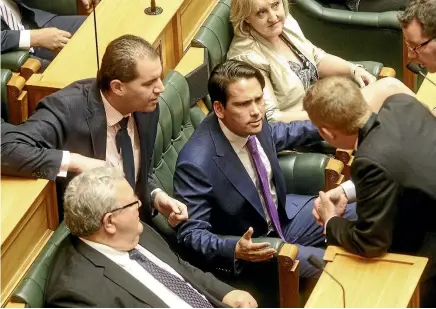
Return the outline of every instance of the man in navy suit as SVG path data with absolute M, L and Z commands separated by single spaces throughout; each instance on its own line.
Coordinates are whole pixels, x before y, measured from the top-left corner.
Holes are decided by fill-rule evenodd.
M 266 243 L 252 243 L 251 237 L 268 236 L 281 238 L 288 242 L 297 244 L 299 248 L 300 272 L 301 276 L 311 278 L 319 276 L 319 271 L 308 263 L 307 259 L 312 254 L 322 259 L 325 250 L 314 246 L 323 246 L 325 241 L 322 227 L 317 225 L 312 215 L 312 196 L 286 195 L 284 178 L 277 159 L 277 152 L 318 142 L 322 139 L 310 121 L 296 121 L 289 124 L 281 123 L 268 124 L 265 119 L 263 93 L 264 79 L 260 71 L 243 62 L 232 60 L 224 63 L 214 69 L 209 80 L 209 93 L 213 102 L 214 112 L 203 121 L 179 154 L 174 179 L 174 196 L 188 206 L 189 219 L 178 229 L 178 240 L 191 250 L 195 263 L 225 270 L 237 276 L 252 262 L 268 261 L 276 251 Z M 344 216 L 355 221 L 356 216 L 352 205 Z M 242 236 L 239 240 L 222 239 L 216 234 Z

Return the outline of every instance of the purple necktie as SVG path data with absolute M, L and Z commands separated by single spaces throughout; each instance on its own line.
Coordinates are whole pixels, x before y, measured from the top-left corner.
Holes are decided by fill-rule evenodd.
M 281 227 L 277 209 L 272 197 L 269 187 L 269 182 L 267 173 L 265 165 L 262 161 L 257 147 L 255 135 L 248 138 L 247 147 L 249 152 L 250 152 L 257 174 L 261 187 L 264 199 L 268 213 L 271 219 L 276 231 L 280 238 L 284 240 L 283 233 Z

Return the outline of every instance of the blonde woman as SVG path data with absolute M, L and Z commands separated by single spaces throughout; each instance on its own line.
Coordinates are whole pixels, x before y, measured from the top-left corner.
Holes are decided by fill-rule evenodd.
M 305 38 L 297 22 L 289 13 L 287 0 L 231 0 L 231 19 L 235 35 L 227 55 L 229 59 L 237 59 L 248 63 L 259 69 L 265 77 L 266 83 L 264 90 L 264 98 L 266 106 L 266 115 L 269 121 L 282 121 L 286 122 L 309 119 L 302 106 L 302 100 L 308 88 L 317 80 L 324 77 L 336 75 L 350 75 L 361 86 L 363 95 L 376 112 L 384 100 L 389 95 L 391 86 L 400 87 L 405 87 L 401 82 L 392 78 L 384 79 L 376 82 L 376 78 L 363 68 L 340 58 L 329 54 L 314 45 Z

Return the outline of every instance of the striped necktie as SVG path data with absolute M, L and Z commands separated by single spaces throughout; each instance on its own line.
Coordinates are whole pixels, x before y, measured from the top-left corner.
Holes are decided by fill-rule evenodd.
M 21 22 L 21 21 L 16 18 L 9 6 L 7 6 L 3 0 L 0 0 L 0 15 L 11 30 L 21 31 L 26 30 L 24 26 Z M 30 52 L 34 53 L 33 52 L 33 48 L 30 48 Z

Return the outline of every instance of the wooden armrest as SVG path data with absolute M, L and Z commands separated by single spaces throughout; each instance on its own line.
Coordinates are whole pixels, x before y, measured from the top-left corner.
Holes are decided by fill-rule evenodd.
M 325 169 L 325 175 L 326 191 L 330 190 L 336 187 L 343 182 L 344 178 L 345 177 L 341 174 L 344 168 L 344 164 L 340 161 L 336 159 L 332 158 L 330 158 Z
M 8 302 L 5 308 L 25 308 L 26 306 L 26 304 L 25 303 L 9 302 Z
M 349 180 L 350 178 L 350 173 L 351 165 L 354 159 L 354 155 L 353 157 L 354 150 L 337 149 L 336 152 L 335 157 L 336 159 L 341 161 L 344 165 L 343 176 L 344 174 L 344 181 Z
M 292 244 L 285 243 L 282 247 L 278 255 L 279 280 L 280 294 L 280 308 L 295 308 L 299 307 L 299 261 L 296 259 L 298 254 L 298 247 Z
M 17 125 L 21 123 L 28 118 L 28 114 L 27 91 L 23 91 L 26 81 L 22 76 L 13 75 L 7 84 L 8 107 L 9 113 L 9 122 L 13 124 Z
M 396 76 L 396 72 L 393 68 L 387 67 L 383 67 L 379 75 L 379 79 L 387 77 L 394 77 Z
M 28 58 L 25 63 L 21 66 L 20 71 L 22 78 L 23 76 L 25 80 L 28 80 L 33 74 L 38 72 L 41 66 L 41 64 L 39 60 L 34 58 Z

